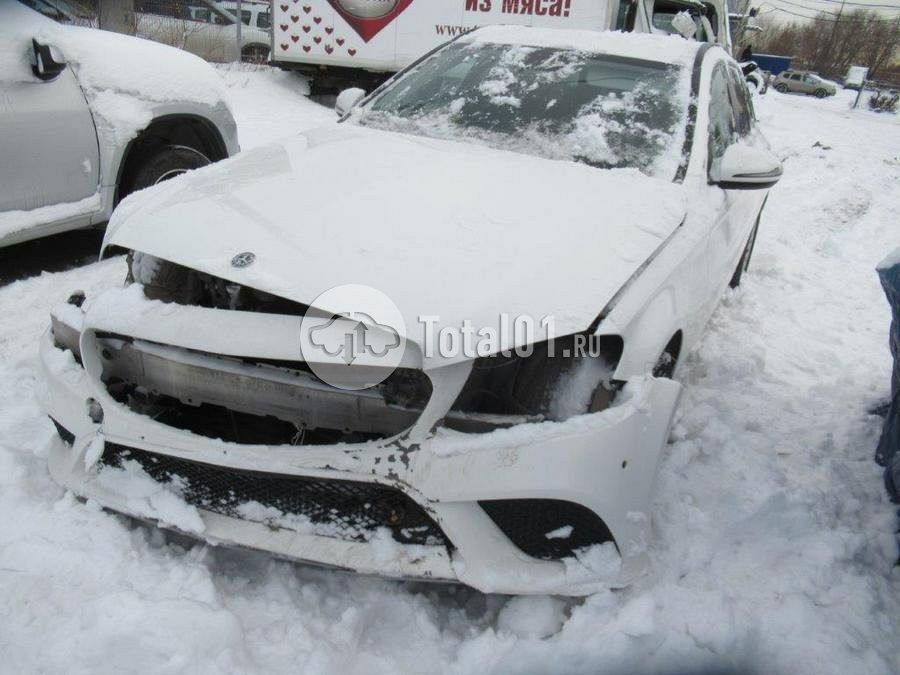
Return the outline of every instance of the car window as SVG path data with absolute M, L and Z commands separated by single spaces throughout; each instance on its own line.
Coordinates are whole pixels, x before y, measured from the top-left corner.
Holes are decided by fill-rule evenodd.
M 709 115 L 709 152 L 711 158 L 721 157 L 727 147 L 732 143 L 736 133 L 736 126 L 732 106 L 726 69 L 723 63 L 719 63 L 713 70 L 711 81 Z
M 264 30 L 267 30 L 271 28 L 271 18 L 269 12 L 260 12 L 257 17 L 257 27 Z
M 738 70 L 732 67 L 728 69 L 729 83 L 729 92 L 731 99 L 734 116 L 736 133 L 741 137 L 747 137 L 751 132 L 755 115 L 751 99 L 742 75 Z
M 210 15 L 211 21 L 213 24 L 218 25 L 229 26 L 235 23 L 229 18 L 217 11 L 212 11 Z

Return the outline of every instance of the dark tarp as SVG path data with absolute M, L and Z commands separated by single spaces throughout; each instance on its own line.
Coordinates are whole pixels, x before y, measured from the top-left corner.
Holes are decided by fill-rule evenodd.
M 900 249 L 898 249 L 881 263 L 877 270 L 884 290 L 892 310 L 892 321 L 890 331 L 890 348 L 893 358 L 893 367 L 891 387 L 891 399 L 885 420 L 882 434 L 876 452 L 876 461 L 885 468 L 885 483 L 893 501 L 900 502 Z

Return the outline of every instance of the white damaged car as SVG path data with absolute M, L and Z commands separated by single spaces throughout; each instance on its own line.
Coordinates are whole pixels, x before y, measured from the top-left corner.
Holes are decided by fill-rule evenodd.
M 72 490 L 110 508 L 191 533 L 211 543 L 244 546 L 311 563 L 388 576 L 463 582 L 485 592 L 583 594 L 629 583 L 646 563 L 654 478 L 682 387 L 672 378 L 726 289 L 739 283 L 749 260 L 767 192 L 783 171 L 758 131 L 743 74 L 722 48 L 675 37 L 492 27 L 472 32 L 425 57 L 362 101 L 355 90 L 341 95 L 342 121 L 174 179 L 126 200 L 111 221 L 103 246 L 131 251 L 125 284 L 88 298 L 78 293 L 55 311 L 41 349 L 48 412 L 59 432 L 48 455 L 52 477 Z
M 0 0 L 0 247 L 64 231 L 106 223 L 116 204 L 130 193 L 235 154 L 239 150 L 236 125 L 225 98 L 225 86 L 209 64 L 178 49 L 136 38 L 84 27 L 58 24 L 16 0 Z M 54 7 L 45 3 L 33 3 L 35 7 L 56 15 Z

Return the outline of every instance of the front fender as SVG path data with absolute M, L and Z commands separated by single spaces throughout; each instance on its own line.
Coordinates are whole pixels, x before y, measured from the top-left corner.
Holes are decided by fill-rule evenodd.
M 180 117 L 201 119 L 209 123 L 217 132 L 226 156 L 232 156 L 240 151 L 237 126 L 230 109 L 223 100 L 214 105 L 183 101 L 176 101 L 165 103 L 153 103 L 129 95 L 107 91 L 94 95 L 90 103 L 96 126 L 100 152 L 100 160 L 102 208 L 94 223 L 107 222 L 115 206 L 117 187 L 129 152 L 133 145 L 155 122 L 165 118 Z

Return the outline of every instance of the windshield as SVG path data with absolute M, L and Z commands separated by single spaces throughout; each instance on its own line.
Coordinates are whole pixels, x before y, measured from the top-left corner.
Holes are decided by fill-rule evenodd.
M 602 168 L 634 167 L 648 174 L 671 179 L 680 164 L 686 105 L 681 66 L 564 49 L 514 45 L 455 43 L 438 52 L 392 84 L 363 110 L 360 123 L 368 126 L 447 139 L 471 140 L 499 148 L 551 158 L 574 160 Z

